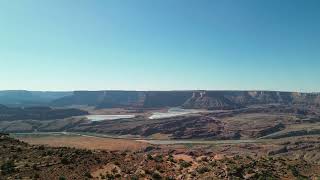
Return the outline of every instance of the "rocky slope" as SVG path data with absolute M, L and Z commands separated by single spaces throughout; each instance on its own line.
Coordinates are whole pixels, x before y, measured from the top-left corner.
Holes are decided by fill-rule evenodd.
M 57 148 L 42 146 L 32 146 L 23 142 L 13 139 L 4 134 L 0 134 L 0 179 L 55 179 L 59 180 L 72 179 L 129 179 L 133 180 L 142 179 L 152 179 L 156 180 L 165 179 L 175 179 L 179 180 L 186 179 L 288 179 L 315 179 L 319 177 L 319 164 L 299 158 L 290 158 L 295 156 L 293 154 L 288 157 L 278 157 L 279 152 L 270 153 L 275 155 L 271 156 L 229 155 L 206 151 L 199 149 L 195 151 L 179 150 L 179 151 L 150 146 L 143 151 L 113 151 L 87 150 L 71 148 Z

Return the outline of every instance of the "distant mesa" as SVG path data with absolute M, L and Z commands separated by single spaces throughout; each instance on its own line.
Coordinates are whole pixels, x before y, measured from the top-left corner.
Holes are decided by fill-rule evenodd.
M 84 105 L 94 106 L 97 108 L 123 108 L 127 107 L 148 108 L 176 107 L 180 107 L 194 109 L 208 109 L 217 110 L 234 109 L 257 104 L 299 104 L 320 105 L 320 94 L 286 92 L 268 91 L 76 91 L 72 95 L 60 98 L 52 101 L 52 105 L 57 106 Z
M 222 110 L 239 108 L 257 104 L 305 104 L 320 106 L 320 94 L 312 93 L 278 92 L 280 91 L 85 91 L 63 92 L 49 92 L 27 91 L 0 91 L 0 103 L 12 107 L 47 106 L 62 107 L 76 105 L 92 106 L 98 109 L 103 108 L 152 108 L 175 107 L 180 107 L 194 109 L 199 109 Z

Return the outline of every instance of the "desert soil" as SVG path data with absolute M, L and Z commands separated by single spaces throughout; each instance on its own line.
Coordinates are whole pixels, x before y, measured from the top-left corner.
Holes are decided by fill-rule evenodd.
M 62 136 L 46 136 L 32 137 L 34 136 L 26 137 L 19 137 L 19 139 L 30 144 L 35 145 L 48 145 L 54 147 L 72 147 L 84 149 L 89 149 L 93 150 L 96 149 L 113 151 L 118 150 L 125 150 L 138 151 L 144 149 L 148 146 L 148 143 L 134 141 L 134 140 L 117 139 L 107 138 L 92 137 L 78 136 L 66 136 L 60 135 Z

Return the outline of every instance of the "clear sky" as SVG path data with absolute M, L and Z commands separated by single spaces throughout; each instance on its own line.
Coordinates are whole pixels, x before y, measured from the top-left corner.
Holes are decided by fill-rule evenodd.
M 272 90 L 320 92 L 320 0 L 315 0 L 0 0 L 0 89 L 55 90 L 107 90 L 111 89 L 134 90 L 184 90 L 188 89 L 237 90 Z

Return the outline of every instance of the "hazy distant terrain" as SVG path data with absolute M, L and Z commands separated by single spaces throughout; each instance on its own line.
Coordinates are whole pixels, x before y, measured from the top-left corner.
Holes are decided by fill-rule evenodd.
M 51 101 L 70 95 L 72 95 L 72 92 L 54 92 L 34 91 L 14 90 L 8 90 L 6 91 L 0 91 L 0 104 L 11 106 L 18 106 L 16 107 L 23 106 L 33 106 L 46 105 L 50 103 Z
M 187 108 L 219 109 L 232 109 L 255 104 L 269 104 L 273 103 L 288 104 L 293 104 L 320 105 L 320 95 L 312 93 L 277 92 L 275 91 L 78 91 L 73 93 L 73 95 L 60 98 L 53 101 L 52 104 L 57 106 L 80 105 L 88 105 L 98 108 L 134 107 L 149 108 L 173 107 L 180 106 Z
M 30 177 L 43 179 L 53 177 L 84 179 L 88 178 L 99 179 L 129 178 L 134 179 L 150 178 L 155 179 L 203 179 L 213 177 L 220 179 L 266 179 L 270 178 L 283 179 L 291 179 L 318 178 L 320 170 L 320 95 L 315 93 L 276 92 L 270 91 L 101 91 L 49 92 L 7 91 L 0 93 L 0 133 L 12 133 L 14 137 L 36 146 L 32 146 L 15 140 L 4 134 L 0 135 L 0 143 L 3 147 L 0 152 L 0 162 L 2 177 Z M 82 150 L 78 149 L 91 149 L 92 151 Z
M 268 91 L 149 91 L 84 91 L 59 93 L 51 92 L 11 92 L 6 95 L 2 91 L 3 97 L 14 99 L 18 102 L 24 102 L 27 96 L 30 101 L 39 101 L 39 97 L 46 97 L 46 101 L 32 107 L 8 107 L 1 105 L 0 110 L 0 131 L 7 132 L 62 131 L 102 133 L 116 135 L 132 135 L 147 138 L 158 136 L 174 139 L 244 139 L 267 138 L 276 138 L 314 134 L 320 134 L 319 94 L 311 93 L 278 92 Z M 184 108 L 193 113 L 180 113 L 171 118 L 170 111 L 172 107 Z M 92 114 L 101 119 L 98 121 L 87 119 L 86 114 Z M 157 114 L 161 114 L 160 118 L 154 118 Z M 100 118 L 104 116 L 107 122 Z M 4 100 L 0 104 L 7 104 Z
M 273 103 L 290 104 L 320 105 L 320 94 L 312 93 L 279 92 L 273 91 L 86 91 L 64 92 L 51 92 L 29 91 L 0 91 L 0 104 L 11 106 L 29 106 L 44 105 L 61 107 L 62 106 L 83 105 L 92 106 L 99 108 L 135 107 L 148 108 L 174 107 L 181 106 L 187 108 L 220 109 L 232 109 L 254 104 L 269 104 Z

